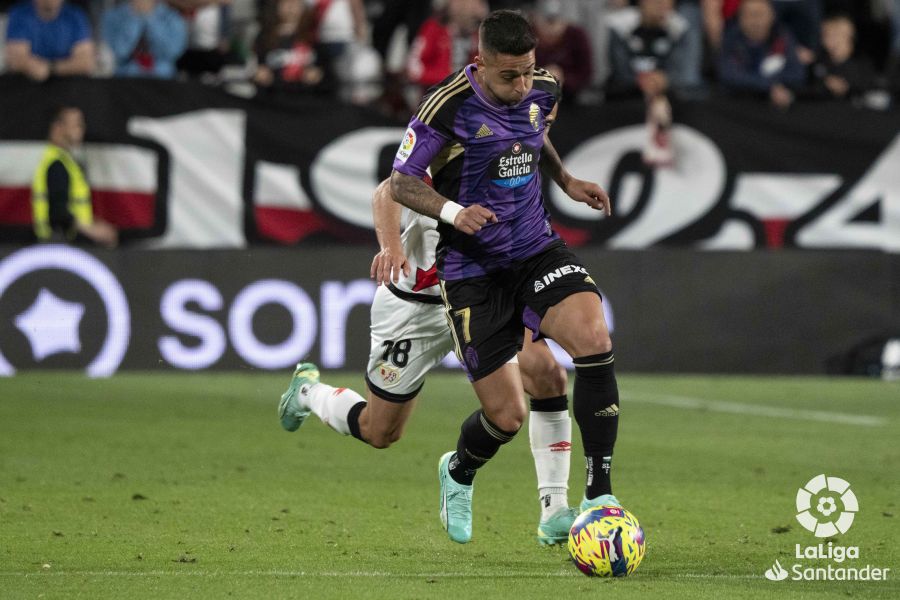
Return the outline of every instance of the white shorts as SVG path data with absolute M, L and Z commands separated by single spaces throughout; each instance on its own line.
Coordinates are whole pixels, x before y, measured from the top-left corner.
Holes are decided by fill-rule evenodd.
M 400 403 L 408 401 L 417 395 L 423 385 L 426 374 L 455 348 L 442 304 L 431 304 L 397 298 L 386 286 L 378 286 L 371 309 L 371 345 L 366 377 L 368 387 L 374 394 L 386 400 Z

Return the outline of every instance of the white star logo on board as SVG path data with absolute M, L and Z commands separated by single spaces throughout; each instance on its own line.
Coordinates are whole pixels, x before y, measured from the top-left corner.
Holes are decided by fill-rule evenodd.
M 60 298 L 45 288 L 41 288 L 35 302 L 15 319 L 15 325 L 27 338 L 31 346 L 34 359 L 40 361 L 51 355 L 65 352 L 78 353 L 81 349 L 79 330 L 80 323 L 85 311 L 84 304 L 69 302 Z
M 125 292 L 118 280 L 109 268 L 94 256 L 76 247 L 60 245 L 35 245 L 18 250 L 0 259 L 0 300 L 16 282 L 37 272 L 47 270 L 57 270 L 70 273 L 87 283 L 98 295 L 106 314 L 106 334 L 98 353 L 84 369 L 89 377 L 108 377 L 116 372 L 128 349 L 131 332 L 131 312 Z M 85 306 L 63 300 L 43 287 L 32 306 L 15 318 L 14 323 L 29 341 L 34 359 L 39 361 L 53 354 L 64 352 L 81 353 L 81 343 L 78 333 L 81 320 L 86 311 Z M 0 378 L 16 374 L 16 369 L 0 350 Z

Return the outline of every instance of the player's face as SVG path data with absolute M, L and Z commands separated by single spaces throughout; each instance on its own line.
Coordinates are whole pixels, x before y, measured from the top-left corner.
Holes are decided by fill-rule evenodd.
M 532 50 L 522 55 L 512 55 L 488 52 L 481 52 L 476 59 L 476 63 L 481 79 L 482 86 L 489 95 L 500 104 L 512 106 L 518 104 L 531 91 L 533 83 L 533 72 L 535 65 L 535 52 Z

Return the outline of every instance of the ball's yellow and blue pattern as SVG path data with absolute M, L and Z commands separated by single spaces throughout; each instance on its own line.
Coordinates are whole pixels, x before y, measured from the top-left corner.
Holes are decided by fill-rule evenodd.
M 625 509 L 613 506 L 601 506 L 592 508 L 584 512 L 575 520 L 569 534 L 568 549 L 573 562 L 580 571 L 589 576 L 618 577 L 629 575 L 634 572 L 644 557 L 645 547 L 644 533 L 636 517 Z

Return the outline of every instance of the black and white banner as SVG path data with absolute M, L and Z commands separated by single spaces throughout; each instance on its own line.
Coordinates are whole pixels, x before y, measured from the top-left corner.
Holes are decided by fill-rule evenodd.
M 200 85 L 172 82 L 121 80 L 68 80 L 35 85 L 13 77 L 3 77 L 0 98 L 0 241 L 25 241 L 30 235 L 29 186 L 44 142 L 48 109 L 61 102 L 75 102 L 87 113 L 88 133 L 83 156 L 93 188 L 96 212 L 122 228 L 124 241 L 151 248 L 241 248 L 260 241 L 286 245 L 324 241 L 363 243 L 372 240 L 370 198 L 377 182 L 387 174 L 406 125 L 363 110 L 308 97 L 276 102 L 242 100 Z M 589 108 L 563 105 L 551 135 L 568 168 L 577 176 L 598 181 L 612 193 L 616 215 L 608 220 L 567 198 L 556 186 L 546 185 L 548 203 L 557 228 L 571 244 L 636 249 L 666 245 L 711 250 L 747 250 L 755 248 L 858 248 L 900 253 L 900 114 L 856 110 L 848 104 L 800 103 L 785 113 L 754 101 L 720 98 L 676 105 L 673 138 L 677 158 L 674 168 L 648 169 L 639 160 L 645 137 L 642 102 L 613 103 Z
M 0 246 L 0 377 L 35 369 L 76 369 L 93 376 L 109 376 L 121 369 L 160 370 L 248 369 L 288 371 L 299 360 L 312 360 L 326 369 L 364 370 L 369 351 L 369 309 L 376 287 L 367 274 L 373 250 L 366 248 L 314 247 L 192 251 L 156 250 L 87 251 L 62 245 Z M 578 254 L 603 293 L 607 321 L 613 334 L 619 368 L 627 372 L 824 373 L 827 361 L 871 339 L 900 336 L 900 256 L 879 252 L 700 252 L 668 249 L 637 252 L 613 252 L 583 247 Z

